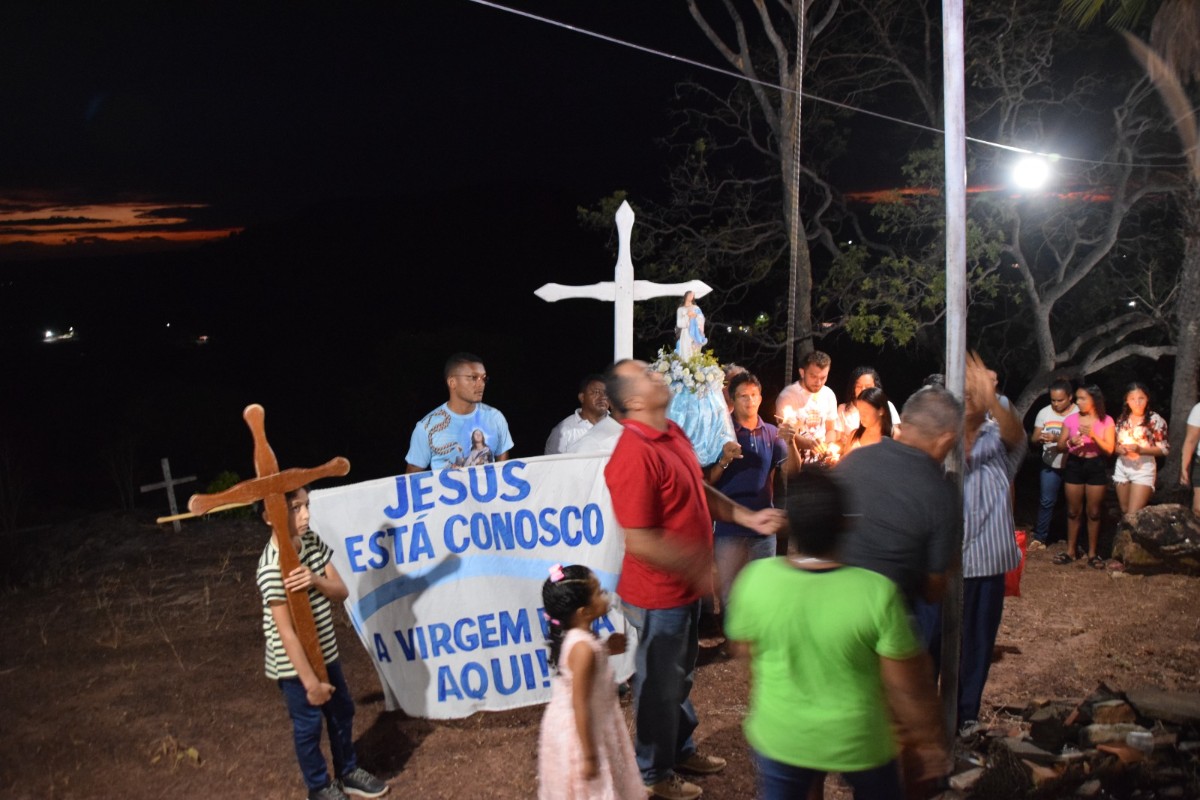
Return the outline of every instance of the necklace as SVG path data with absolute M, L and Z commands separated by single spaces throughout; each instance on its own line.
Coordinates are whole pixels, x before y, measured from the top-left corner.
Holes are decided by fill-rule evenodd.
M 807 556 L 805 557 L 789 557 L 789 559 L 795 566 L 814 565 L 831 565 L 839 563 L 834 560 Z

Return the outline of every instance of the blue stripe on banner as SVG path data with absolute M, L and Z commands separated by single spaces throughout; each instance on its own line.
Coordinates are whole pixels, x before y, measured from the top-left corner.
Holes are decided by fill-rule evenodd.
M 544 581 L 548 575 L 550 567 L 559 562 L 518 558 L 506 558 L 488 555 L 464 557 L 451 556 L 436 565 L 415 569 L 405 575 L 394 578 L 365 595 L 355 606 L 351 616 L 362 623 L 390 603 L 448 581 L 458 581 L 480 577 L 500 577 Z M 616 590 L 618 574 L 592 569 L 603 589 L 611 592 Z

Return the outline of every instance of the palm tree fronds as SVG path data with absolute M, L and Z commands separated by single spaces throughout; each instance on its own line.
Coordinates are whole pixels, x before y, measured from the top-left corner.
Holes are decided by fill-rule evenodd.
M 1173 119 L 1192 173 L 1193 180 L 1200 181 L 1200 136 L 1197 129 L 1196 115 L 1177 73 L 1168 62 L 1146 43 L 1129 33 L 1123 33 L 1134 56 L 1141 64 L 1154 84 Z

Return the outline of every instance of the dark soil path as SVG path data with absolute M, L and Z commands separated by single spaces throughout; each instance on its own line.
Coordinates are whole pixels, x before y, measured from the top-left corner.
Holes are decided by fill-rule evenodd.
M 157 528 L 150 519 L 108 514 L 6 538 L 1 600 L 7 640 L 0 656 L 0 795 L 9 798 L 301 798 L 303 790 L 291 748 L 287 719 L 276 688 L 261 675 L 262 645 L 254 571 L 264 539 L 262 526 L 244 521 L 192 522 L 180 536 Z M 1050 551 L 1031 554 L 1023 582 L 1024 596 L 1008 603 L 985 701 L 985 722 L 1014 726 L 1018 720 L 1001 710 L 1044 698 L 1081 699 L 1101 680 L 1118 689 L 1147 684 L 1200 692 L 1200 579 L 1169 575 L 1136 577 L 1050 564 Z M 535 794 L 536 742 L 540 707 L 435 723 L 385 711 L 372 664 L 344 619 L 339 634 L 349 681 L 359 708 L 356 722 L 360 760 L 391 783 L 393 797 L 527 799 Z M 701 780 L 708 798 L 752 797 L 753 773 L 740 727 L 747 697 L 747 670 L 714 648 L 704 650 L 694 697 L 702 722 L 697 736 L 703 748 L 729 758 L 727 772 Z

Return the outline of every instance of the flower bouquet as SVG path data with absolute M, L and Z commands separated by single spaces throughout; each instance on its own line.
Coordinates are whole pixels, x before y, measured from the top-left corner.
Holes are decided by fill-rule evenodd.
M 719 460 L 724 442 L 736 440 L 722 391 L 725 373 L 711 350 L 700 352 L 685 360 L 672 349 L 661 348 L 651 368 L 662 374 L 670 386 L 672 396 L 668 410 L 668 417 L 679 425 L 689 437 L 701 465 L 711 464 Z

